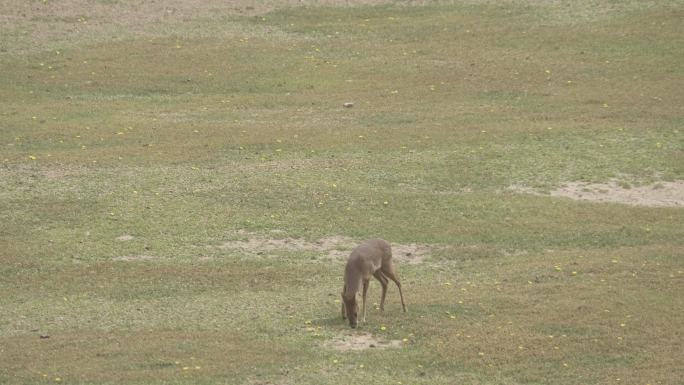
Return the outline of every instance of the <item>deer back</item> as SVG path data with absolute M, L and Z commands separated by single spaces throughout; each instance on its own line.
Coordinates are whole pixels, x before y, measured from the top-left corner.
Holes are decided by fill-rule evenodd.
M 371 239 L 362 243 L 353 250 L 350 255 L 347 264 L 348 273 L 353 273 L 358 274 L 361 278 L 366 279 L 370 278 L 381 266 L 391 260 L 391 248 L 388 242 L 381 239 Z

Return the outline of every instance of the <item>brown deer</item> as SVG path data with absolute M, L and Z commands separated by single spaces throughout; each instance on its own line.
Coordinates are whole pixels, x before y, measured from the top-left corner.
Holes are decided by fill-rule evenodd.
M 371 239 L 362 243 L 351 252 L 345 268 L 344 281 L 344 287 L 342 293 L 342 319 L 348 318 L 351 327 L 356 328 L 358 324 L 357 318 L 358 306 L 356 299 L 356 295 L 362 284 L 363 288 L 362 295 L 363 304 L 362 311 L 362 321 L 366 322 L 366 295 L 371 275 L 375 277 L 380 283 L 382 287 L 380 310 L 384 312 L 384 305 L 388 284 L 388 278 L 395 282 L 399 290 L 403 311 L 406 312 L 402 290 L 392 259 L 391 245 L 386 241 L 381 239 Z

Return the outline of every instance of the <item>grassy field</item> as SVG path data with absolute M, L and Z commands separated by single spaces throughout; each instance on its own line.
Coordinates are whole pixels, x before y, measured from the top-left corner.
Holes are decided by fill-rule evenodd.
M 681 1 L 567 2 L 532 0 L 520 2 L 457 1 L 443 2 L 324 1 L 315 6 L 308 2 L 195 1 L 135 2 L 127 0 L 5 1 L 0 6 L 0 384 L 345 384 L 684 384 L 684 320 L 684 209 L 577 201 L 544 194 L 567 182 L 616 182 L 626 187 L 684 180 L 684 5 Z M 367 323 L 352 333 L 338 315 L 344 258 L 333 257 L 320 240 L 340 238 L 357 242 L 373 236 L 423 251 L 420 260 L 396 255 L 409 311 L 402 314 L 396 287 L 390 286 L 385 314 L 371 308 Z M 370 335 L 379 342 L 398 342 L 398 348 L 339 351 L 330 342 Z M 343 241 L 330 247 L 338 255 L 349 253 L 351 246 Z M 368 298 L 379 302 L 379 285 L 373 281 Z

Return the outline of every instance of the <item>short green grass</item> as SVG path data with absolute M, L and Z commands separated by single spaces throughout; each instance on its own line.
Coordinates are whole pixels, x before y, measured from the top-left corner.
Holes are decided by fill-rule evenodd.
M 680 26 L 684 10 L 681 2 L 626 2 L 603 5 L 582 1 L 563 6 L 537 0 L 520 3 L 456 2 L 416 6 L 325 3 L 323 7 L 289 7 L 285 0 L 264 5 L 203 3 L 138 6 L 128 1 L 100 1 L 84 11 L 74 1 L 9 2 L 0 9 L 8 21 L 0 30 L 0 384 L 345 384 L 356 382 L 391 384 L 679 384 L 684 376 L 680 362 L 684 276 L 684 211 L 680 208 L 656 208 L 583 202 L 511 192 L 511 185 L 548 190 L 570 181 L 618 181 L 625 186 L 684 179 L 684 41 Z M 311 251 L 274 253 L 237 252 L 215 247 L 234 236 L 236 229 L 266 237 L 315 239 L 335 235 L 434 245 L 434 252 L 421 264 L 399 266 L 410 313 L 401 314 L 395 287 L 390 287 L 386 314 L 371 310 L 363 331 L 406 343 L 399 349 L 344 352 L 324 348 L 325 342 L 349 331 L 338 315 L 343 264 Z M 371 284 L 370 299 L 377 302 L 378 284 Z

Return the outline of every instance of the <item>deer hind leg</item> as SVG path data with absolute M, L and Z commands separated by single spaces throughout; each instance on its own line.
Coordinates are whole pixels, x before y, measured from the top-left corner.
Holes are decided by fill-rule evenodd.
M 382 287 L 382 292 L 380 306 L 380 311 L 383 312 L 384 310 L 384 306 L 388 285 L 388 280 L 385 276 L 380 269 L 374 273 L 374 277 L 379 281 Z
M 369 284 L 369 279 L 363 279 L 363 283 L 362 304 L 362 320 L 365 324 L 366 320 L 366 302 L 367 292 Z
M 382 265 L 381 269 L 383 274 L 388 278 L 395 282 L 399 290 L 402 307 L 404 312 L 407 311 L 403 295 L 400 281 L 396 273 L 395 267 L 391 261 L 388 263 Z

